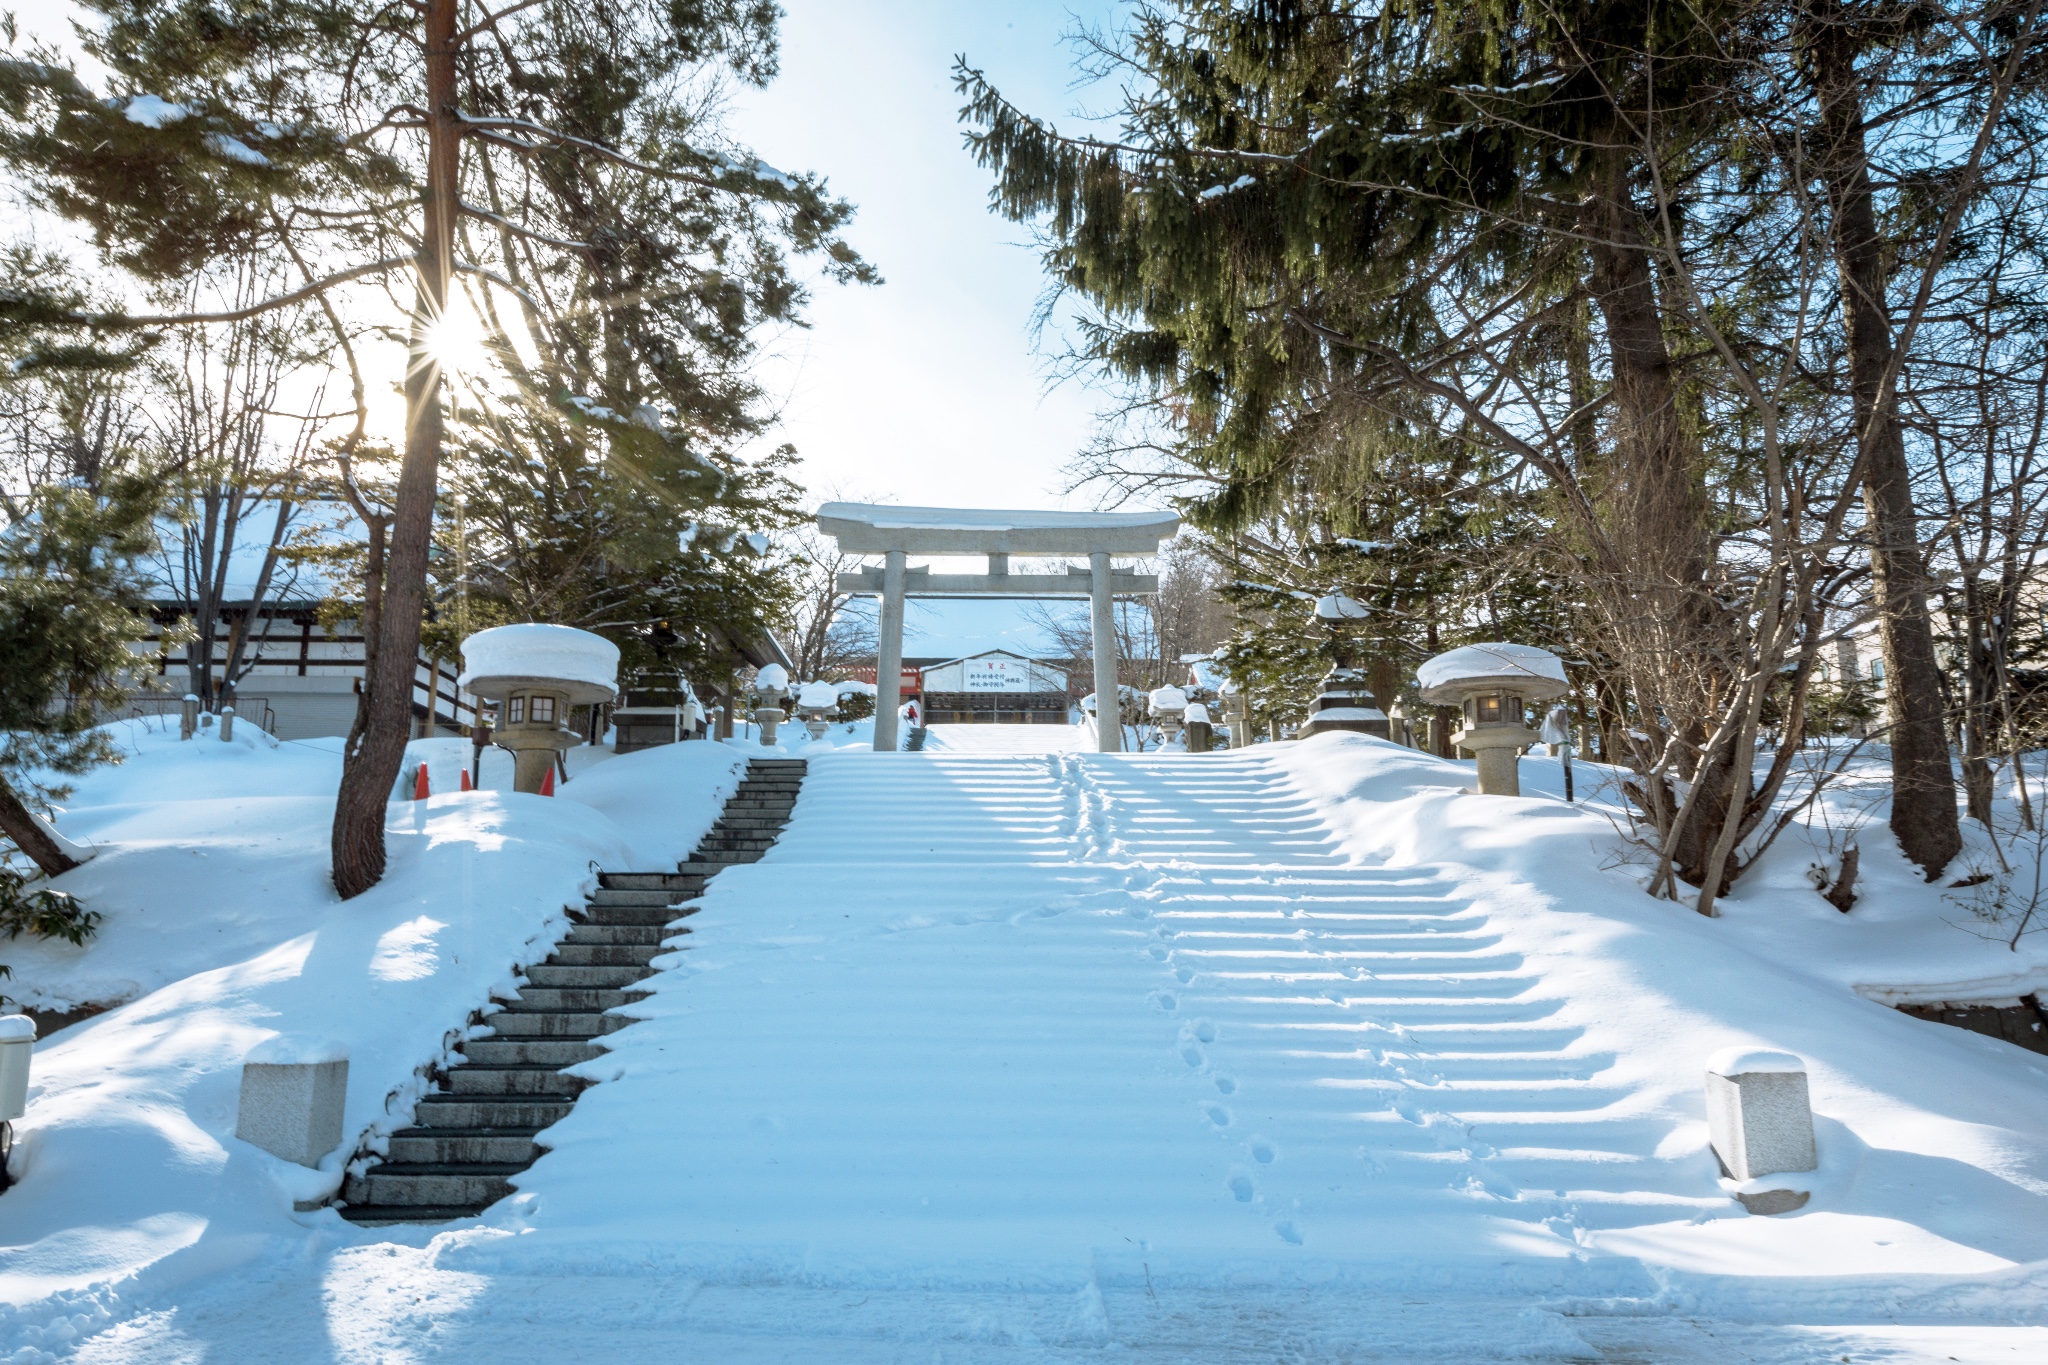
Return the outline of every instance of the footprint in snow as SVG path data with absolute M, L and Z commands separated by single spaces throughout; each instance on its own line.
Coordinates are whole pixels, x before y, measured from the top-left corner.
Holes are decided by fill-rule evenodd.
M 1255 1193 L 1253 1181 L 1246 1175 L 1235 1175 L 1228 1182 L 1228 1186 L 1237 1201 L 1243 1203 L 1251 1202 Z
M 1238 1086 L 1234 1079 L 1226 1076 L 1219 1076 L 1214 1078 L 1214 1083 L 1219 1092 L 1225 1095 L 1233 1094 Z
M 1262 1164 L 1271 1164 L 1275 1158 L 1275 1150 L 1269 1143 L 1262 1139 L 1254 1139 L 1250 1145 L 1250 1152 L 1254 1160 Z
M 1291 1245 L 1298 1246 L 1303 1245 L 1303 1238 L 1292 1221 L 1284 1221 L 1275 1225 L 1275 1232 L 1281 1239 Z
M 1197 1020 L 1193 1026 L 1194 1036 L 1202 1043 L 1213 1043 L 1217 1035 L 1214 1025 L 1206 1020 Z
M 1172 1012 L 1177 1008 L 1177 1000 L 1175 996 L 1166 992 L 1157 992 L 1150 997 L 1155 1005 L 1163 1011 Z
M 1176 969 L 1175 975 L 1180 982 L 1185 985 L 1191 982 L 1195 975 L 1194 971 L 1190 968 L 1183 966 Z
M 1220 1128 L 1229 1126 L 1231 1120 L 1231 1113 L 1221 1105 L 1211 1105 L 1206 1108 L 1205 1113 L 1212 1124 Z
M 1200 1050 L 1191 1043 L 1182 1048 L 1180 1055 L 1188 1066 L 1192 1068 L 1200 1068 L 1204 1062 L 1204 1056 Z

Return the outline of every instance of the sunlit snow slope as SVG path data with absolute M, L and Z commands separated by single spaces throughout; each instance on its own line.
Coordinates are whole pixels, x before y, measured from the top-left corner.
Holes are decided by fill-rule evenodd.
M 841 1277 L 1067 1282 L 1091 1261 L 1157 1277 L 1296 1273 L 1307 1264 L 1378 1258 L 1567 1257 L 1581 1227 L 1666 1222 L 1728 1205 L 1691 1155 L 1676 1168 L 1649 1155 L 1671 1124 L 1641 1115 L 1630 1090 L 1602 1078 L 1612 1059 L 1558 1019 L 1559 993 L 1500 941 L 1484 909 L 1431 869 L 1370 867 L 1347 855 L 1282 770 L 1261 755 L 938 754 L 831 756 L 814 761 L 792 825 L 766 861 L 720 878 L 647 1012 L 659 1021 L 613 1036 L 614 1053 L 590 1069 L 622 1079 L 589 1091 L 522 1186 L 538 1199 L 519 1256 L 608 1256 L 639 1240 L 706 1270 L 738 1266 Z

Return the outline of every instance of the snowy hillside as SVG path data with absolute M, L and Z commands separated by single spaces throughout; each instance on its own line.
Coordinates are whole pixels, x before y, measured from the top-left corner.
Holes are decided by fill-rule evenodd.
M 913 756 L 815 745 L 792 823 L 764 861 L 721 873 L 624 1028 L 512 1197 L 468 1224 L 360 1229 L 285 1198 L 314 1181 L 230 1139 L 233 1061 L 270 1028 L 341 1033 L 379 1073 L 351 1079 L 351 1128 L 385 1125 L 385 1100 L 523 960 L 589 871 L 657 852 L 619 821 L 674 801 L 673 828 L 702 829 L 739 749 L 695 744 L 597 763 L 568 785 L 596 808 L 493 794 L 394 806 L 390 896 L 337 908 L 302 889 L 263 951 L 203 964 L 140 1002 L 76 1029 L 40 1054 L 28 1183 L 0 1199 L 0 1284 L 20 1307 L 0 1346 L 86 1359 L 571 1359 L 598 1334 L 610 1359 L 649 1360 L 1146 1359 L 1648 1360 L 2027 1359 L 2048 1356 L 2048 1062 L 2008 1045 L 1906 1017 L 1856 993 L 1857 981 L 2035 970 L 2035 962 L 1940 922 L 1938 891 L 1899 883 L 1874 851 L 1869 910 L 1844 918 L 1786 869 L 1767 866 L 1716 922 L 1644 896 L 1598 808 L 1461 794 L 1473 770 L 1353 735 L 1202 757 L 1073 753 L 1074 731 L 935 731 L 947 744 Z M 1718 1180 L 1701 1103 L 1705 1057 L 1733 1043 L 1791 1049 L 1809 1062 L 1821 1160 L 1808 1209 L 1774 1219 L 1747 1215 Z M 65 828 L 121 844 L 79 875 L 183 856 L 144 840 L 181 802 L 139 815 L 83 790 Z M 211 855 L 281 870 L 214 894 L 247 924 L 325 835 L 301 819 L 275 854 L 248 832 Z M 134 1173 L 83 1196 L 85 1162 Z M 464 919 L 428 908 L 460 882 Z M 1556 767 L 1529 760 L 1524 781 L 1540 794 Z

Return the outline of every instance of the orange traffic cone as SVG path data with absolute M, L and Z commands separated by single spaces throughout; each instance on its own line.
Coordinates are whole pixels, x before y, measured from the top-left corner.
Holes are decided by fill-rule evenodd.
M 462 792 L 469 792 L 473 790 L 473 786 L 468 769 L 460 770 L 460 786 L 459 790 Z
M 538 793 L 543 796 L 554 796 L 555 772 L 551 766 L 545 773 Z
M 414 800 L 423 800 L 428 798 L 430 794 L 429 772 L 427 764 L 423 761 L 418 768 L 414 794 Z

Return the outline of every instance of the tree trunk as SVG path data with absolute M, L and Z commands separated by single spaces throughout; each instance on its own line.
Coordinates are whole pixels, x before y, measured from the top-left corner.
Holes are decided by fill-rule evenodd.
M 1630 149 L 1616 144 L 1598 152 L 1584 216 L 1591 268 L 1587 284 L 1604 323 L 1612 381 L 1611 449 L 1587 479 L 1617 561 L 1608 567 L 1602 611 L 1612 653 L 1646 713 L 1657 715 L 1690 739 L 1692 756 L 1711 728 L 1718 642 L 1709 637 L 1715 611 L 1705 578 L 1711 557 L 1699 443 L 1684 421 L 1650 261 L 1629 187 Z M 1684 761 L 1685 776 L 1724 787 L 1702 791 L 1682 831 L 1668 825 L 1677 805 L 1651 784 L 1639 788 L 1652 804 L 1646 812 L 1683 869 L 1696 879 L 1735 803 L 1727 764 L 1696 776 Z
M 1821 120 L 1820 164 L 1833 217 L 1832 246 L 1841 283 L 1845 333 L 1886 678 L 1893 788 L 1890 825 L 1904 852 L 1932 881 L 1962 848 L 1944 716 L 1941 680 L 1927 604 L 1928 580 L 1919 542 L 1911 477 L 1898 418 L 1884 246 L 1878 235 L 1868 168 L 1856 61 L 1862 40 L 1860 26 L 1841 6 L 1827 4 L 1814 28 L 1814 67 Z
M 454 264 L 453 233 L 457 201 L 460 132 L 456 79 L 456 0 L 425 0 L 428 177 L 417 294 L 405 383 L 408 414 L 406 441 L 374 625 L 365 612 L 366 673 L 357 726 L 347 745 L 332 835 L 333 877 L 344 900 L 359 894 L 380 881 L 385 865 L 384 827 L 388 804 L 410 734 L 410 715 L 443 432 L 438 360 L 425 346 L 432 325 L 444 311 Z
M 79 865 L 76 860 L 68 856 L 36 819 L 7 783 L 0 779 L 0 830 L 48 876 L 56 876 Z

